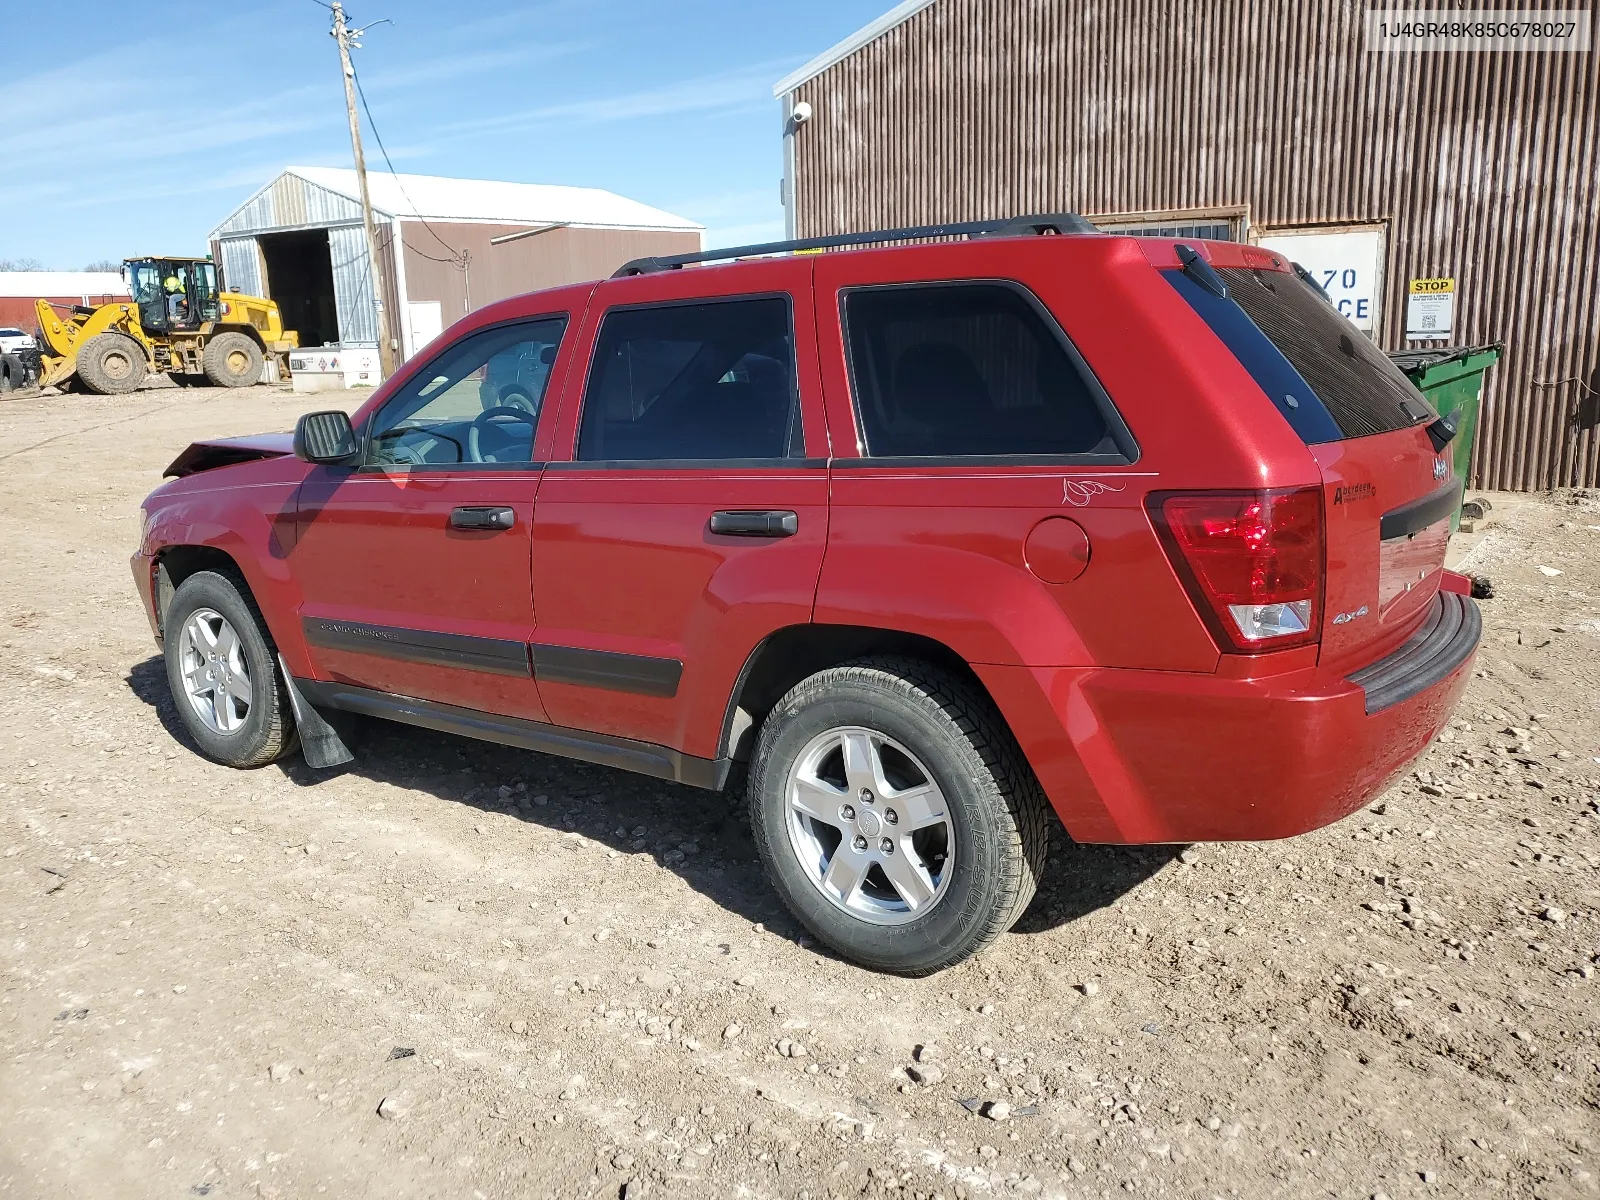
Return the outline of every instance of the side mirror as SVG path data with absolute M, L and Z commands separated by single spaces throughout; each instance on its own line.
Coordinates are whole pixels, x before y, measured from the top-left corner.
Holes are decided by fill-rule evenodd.
M 344 411 L 332 410 L 304 414 L 298 419 L 294 433 L 293 448 L 296 458 L 315 464 L 341 464 L 353 459 L 358 450 L 355 434 L 348 416 Z

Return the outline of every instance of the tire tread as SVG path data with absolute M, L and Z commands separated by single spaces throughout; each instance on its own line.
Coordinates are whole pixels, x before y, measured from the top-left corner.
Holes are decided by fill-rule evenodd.
M 260 375 L 263 358 L 261 349 L 251 337 L 234 329 L 215 334 L 205 345 L 201 355 L 204 376 L 212 385 L 220 387 L 243 387 L 256 383 Z M 227 373 L 225 363 L 229 348 L 236 345 L 247 348 L 255 368 L 244 376 L 236 380 Z
M 299 740 L 292 719 L 292 708 L 286 684 L 277 662 L 277 647 L 267 624 L 242 573 L 235 568 L 216 567 L 196 572 L 185 579 L 174 594 L 174 604 L 184 586 L 207 575 L 227 585 L 236 595 L 247 611 L 267 648 L 274 693 L 273 702 L 268 705 L 268 719 L 262 744 L 256 751 L 242 759 L 228 764 L 241 769 L 253 769 L 268 765 L 293 750 Z M 169 637 L 176 635 L 163 615 L 163 628 Z M 174 703 L 183 704 L 182 698 L 174 694 Z
M 144 348 L 136 339 L 127 334 L 114 330 L 109 330 L 91 337 L 76 353 L 75 376 L 89 391 L 104 395 L 126 394 L 137 390 L 149 372 Z M 101 369 L 101 358 L 107 349 L 120 343 L 125 343 L 124 349 L 135 359 L 136 371 L 125 380 L 115 381 L 105 376 Z
M 988 948 L 1016 923 L 1036 893 L 1048 850 L 1050 809 L 1046 797 L 1009 728 L 990 702 L 969 684 L 941 668 L 922 659 L 896 656 L 869 656 L 815 673 L 796 685 L 774 707 L 773 714 L 825 699 L 830 691 L 841 683 L 858 683 L 897 691 L 913 703 L 930 702 L 951 722 L 981 762 L 988 776 L 979 786 L 990 791 L 1009 820 L 1000 821 L 1002 877 L 1000 899 L 973 935 L 943 957 L 914 967 L 894 966 L 896 973 L 915 977 L 933 974 Z M 747 799 L 751 809 L 752 832 L 758 839 L 765 836 L 756 808 L 759 799 L 752 790 Z

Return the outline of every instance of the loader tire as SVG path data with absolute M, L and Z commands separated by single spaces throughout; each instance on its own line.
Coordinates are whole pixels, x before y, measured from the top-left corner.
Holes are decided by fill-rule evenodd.
M 226 332 L 213 337 L 205 346 L 202 357 L 205 376 L 213 385 L 221 387 L 243 387 L 259 382 L 263 361 L 261 348 L 250 338 L 242 333 Z
M 89 391 L 105 395 L 124 394 L 136 390 L 144 380 L 148 368 L 144 348 L 132 338 L 120 333 L 106 332 L 91 338 L 78 353 L 76 359 L 76 376 Z
M 27 386 L 27 371 L 20 358 L 12 354 L 0 354 L 0 395 Z

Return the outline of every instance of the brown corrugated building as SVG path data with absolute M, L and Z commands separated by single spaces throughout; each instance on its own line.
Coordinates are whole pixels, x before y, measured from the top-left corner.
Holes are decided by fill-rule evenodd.
M 700 250 L 702 225 L 601 189 L 368 172 L 390 331 L 399 358 L 407 357 L 468 312 L 498 299 L 546 287 L 606 277 L 630 258 Z M 211 231 L 212 252 L 230 289 L 275 299 L 302 346 L 377 347 L 377 315 L 355 171 L 341 168 L 288 167 Z
M 1103 227 L 1267 242 L 1308 263 L 1348 314 L 1387 350 L 1504 342 L 1505 357 L 1489 374 L 1471 481 L 1479 487 L 1523 489 L 1600 484 L 1600 59 L 1587 37 L 1572 52 L 1369 50 L 1362 4 L 1349 0 L 1100 0 L 909 0 L 776 85 L 784 116 L 785 204 L 791 237 L 1043 212 L 1079 211 Z M 1413 280 L 1421 287 L 1453 296 L 1442 317 L 1438 302 L 1408 306 Z

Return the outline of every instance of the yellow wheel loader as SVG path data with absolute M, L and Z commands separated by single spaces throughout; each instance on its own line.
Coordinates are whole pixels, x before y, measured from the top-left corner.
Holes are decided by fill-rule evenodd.
M 153 257 L 124 260 L 124 275 L 132 299 L 89 308 L 74 306 L 64 315 L 42 298 L 37 302 L 42 360 L 39 386 L 66 386 L 74 379 L 90 392 L 116 394 L 134 391 L 149 373 L 167 373 L 180 385 L 205 381 L 217 386 L 241 388 L 260 381 L 267 356 L 278 359 L 282 373 L 287 376 L 287 353 L 299 345 L 296 332 L 284 330 L 277 305 L 271 300 L 220 290 L 215 265 L 209 258 Z

